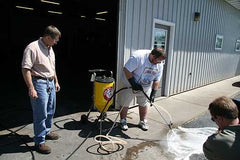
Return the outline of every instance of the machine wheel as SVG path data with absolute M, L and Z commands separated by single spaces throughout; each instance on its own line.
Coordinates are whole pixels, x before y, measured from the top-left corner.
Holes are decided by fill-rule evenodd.
M 107 117 L 107 113 L 105 111 L 103 114 L 102 112 L 100 119 L 105 120 Z
M 88 116 L 84 114 L 84 115 L 81 116 L 81 120 L 79 120 L 83 123 L 86 123 L 88 120 Z

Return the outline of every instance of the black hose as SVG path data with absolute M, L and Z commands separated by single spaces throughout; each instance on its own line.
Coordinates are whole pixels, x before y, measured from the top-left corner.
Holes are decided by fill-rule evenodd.
M 160 112 L 155 105 L 154 108 L 158 111 L 160 115 L 167 124 L 170 130 L 172 130 L 172 125 L 173 125 L 171 121 L 168 123 L 165 119 L 160 113 Z M 152 106 L 153 105 L 149 96 L 142 90 L 143 93 L 149 101 L 150 102 L 150 106 Z
M 127 89 L 130 87 L 124 87 L 118 90 L 119 91 L 114 91 L 113 95 L 110 97 L 103 109 L 101 113 L 100 111 L 100 115 L 92 126 L 93 129 L 94 127 L 100 119 L 101 118 L 103 117 L 103 113 L 105 112 L 103 112 L 106 108 L 108 104 L 115 95 L 119 92 L 125 89 Z M 67 160 L 82 146 L 86 141 L 91 134 L 92 134 L 93 130 L 91 130 L 85 138 L 79 145 L 66 159 Z
M 105 110 L 108 104 L 117 93 L 125 89 L 128 89 L 132 87 L 124 87 L 120 89 L 116 91 L 115 90 L 112 96 L 111 96 L 102 110 L 102 112 L 100 112 L 100 115 L 97 119 L 92 127 L 93 128 L 97 123 L 99 119 L 103 117 L 104 110 Z M 92 134 L 93 130 L 91 130 L 82 142 L 83 143 L 80 143 L 78 147 L 65 159 L 67 160 L 83 145 L 91 134 Z M 143 93 L 147 98 L 150 102 L 151 102 L 151 101 L 148 95 L 143 91 L 142 91 Z M 171 123 L 167 125 L 169 126 L 168 127 L 171 129 L 172 129 L 171 125 L 173 124 Z M 133 107 L 139 106 L 137 105 Z
M 114 91 L 113 95 L 111 96 L 102 110 L 102 112 L 100 112 L 100 116 L 99 117 L 101 118 L 103 113 L 105 113 L 103 111 L 105 110 L 108 104 L 117 93 L 125 89 L 129 89 L 131 87 L 124 87 L 118 90 L 119 91 Z M 98 120 L 99 120 L 99 119 L 98 118 Z
M 80 143 L 78 147 L 65 159 L 67 160 L 81 147 L 86 141 L 88 137 L 92 134 L 93 131 L 91 130 L 86 137 L 82 142 L 83 143 Z
M 17 133 L 16 132 L 20 130 L 19 128 L 17 131 L 13 131 L 4 126 L 5 125 L 0 124 L 0 128 L 1 127 L 5 129 L 10 132 L 9 135 L 11 134 L 16 136 L 26 145 L 30 152 L 32 157 L 32 160 L 35 160 L 35 157 L 32 149 L 22 137 L 23 136 Z M 22 127 L 21 126 L 21 130 L 23 128 L 26 126 Z

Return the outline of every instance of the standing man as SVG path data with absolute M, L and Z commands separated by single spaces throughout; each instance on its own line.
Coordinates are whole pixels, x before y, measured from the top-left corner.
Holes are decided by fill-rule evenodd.
M 126 89 L 120 92 L 120 104 L 122 108 L 120 114 L 120 125 L 123 131 L 128 129 L 128 127 L 126 118 L 128 110 L 130 105 L 136 96 L 137 102 L 139 105 L 139 111 L 140 119 L 139 126 L 142 130 L 147 131 L 149 127 L 148 126 L 146 117 L 148 108 L 147 107 L 147 103 L 148 99 L 143 92 L 145 92 L 150 98 L 151 102 L 154 102 L 154 100 L 159 84 L 162 75 L 163 69 L 163 65 L 162 61 L 166 58 L 166 54 L 163 48 L 155 48 L 152 50 L 139 50 L 132 54 L 130 58 L 126 63 L 123 68 L 123 73 L 122 80 L 124 87 L 131 87 L 131 89 Z
M 22 61 L 22 74 L 25 82 L 28 88 L 28 92 L 33 112 L 34 139 L 36 151 L 40 153 L 47 154 L 51 153 L 51 148 L 45 145 L 45 139 L 56 140 L 60 137 L 56 133 L 50 132 L 56 106 L 56 92 L 60 91 L 60 85 L 59 85 L 55 67 L 55 54 L 53 50 L 52 46 L 56 44 L 61 36 L 61 33 L 55 26 L 51 25 L 46 27 L 41 38 L 31 43 L 25 48 Z
M 231 99 L 224 96 L 223 96 L 216 99 L 211 103 L 210 104 L 208 109 L 209 109 L 212 119 L 219 127 L 219 128 L 218 132 L 208 137 L 206 141 L 203 146 L 203 151 L 207 159 L 212 160 L 240 160 L 240 128 L 238 114 L 239 113 L 238 109 L 236 105 Z

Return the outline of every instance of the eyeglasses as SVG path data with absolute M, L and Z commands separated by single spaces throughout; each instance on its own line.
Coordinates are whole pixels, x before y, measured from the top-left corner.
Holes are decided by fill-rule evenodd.
M 215 121 L 215 120 L 212 116 L 211 119 L 214 123 Z
M 154 59 L 157 63 L 161 63 L 163 59 L 160 57 L 156 58 L 154 55 Z
M 53 41 L 58 42 L 59 40 L 59 38 L 57 37 L 54 38 L 50 36 Z
M 59 38 L 54 38 L 53 40 L 56 42 L 60 41 L 59 40 Z

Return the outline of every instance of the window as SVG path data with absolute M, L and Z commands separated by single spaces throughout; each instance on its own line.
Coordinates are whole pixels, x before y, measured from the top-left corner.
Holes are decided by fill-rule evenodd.
M 237 40 L 236 42 L 235 51 L 240 51 L 240 40 Z
M 215 50 L 222 50 L 223 42 L 223 35 L 221 35 L 217 34 L 216 37 L 215 46 Z
M 154 47 L 161 47 L 166 49 L 167 37 L 167 30 L 156 28 L 154 28 Z

